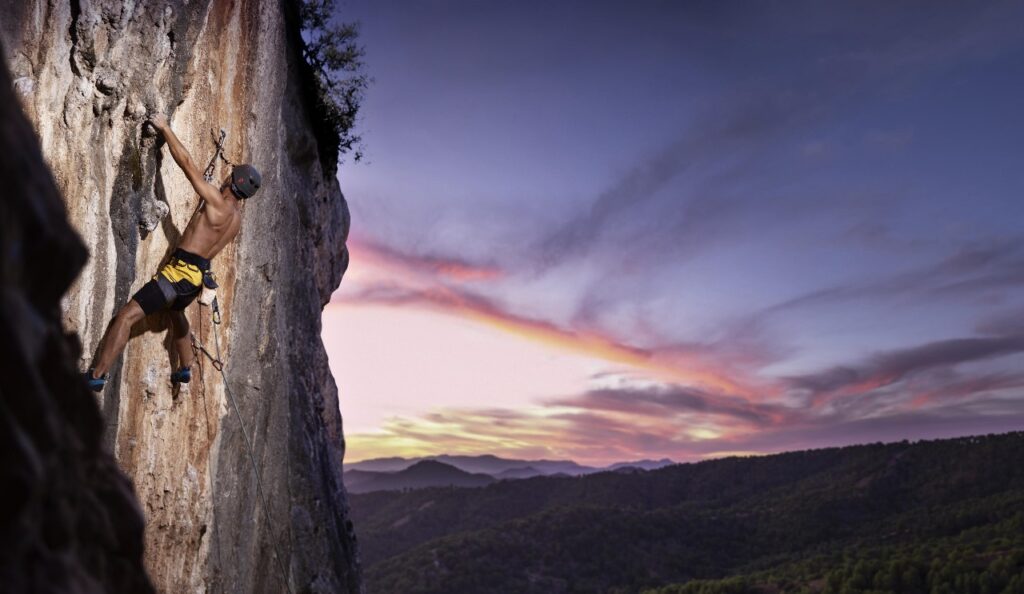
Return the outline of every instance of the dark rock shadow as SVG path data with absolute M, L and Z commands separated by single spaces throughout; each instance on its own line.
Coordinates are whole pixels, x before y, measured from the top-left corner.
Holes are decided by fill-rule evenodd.
M 0 592 L 155 592 L 143 564 L 144 517 L 129 479 L 119 469 L 109 449 L 103 446 L 104 424 L 95 394 L 89 391 L 77 366 L 82 343 L 62 326 L 60 302 L 89 257 L 86 246 L 69 222 L 65 206 L 42 155 L 35 131 L 22 113 L 4 60 L 0 60 L 0 172 L 5 192 L 0 203 L 0 259 L 4 290 L 0 305 L 0 356 L 9 372 L 0 386 L 0 503 Z

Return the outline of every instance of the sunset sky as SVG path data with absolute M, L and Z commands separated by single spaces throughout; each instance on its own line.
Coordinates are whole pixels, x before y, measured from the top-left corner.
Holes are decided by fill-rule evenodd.
M 339 390 L 349 462 L 390 455 L 483 454 L 529 458 L 569 458 L 589 464 L 662 457 L 679 459 L 1024 429 L 1024 27 L 1024 3 L 882 2 L 369 2 L 338 2 L 342 20 L 360 20 L 368 73 L 375 79 L 361 110 L 367 162 L 343 164 L 339 177 L 352 211 L 351 266 L 323 317 L 323 336 Z

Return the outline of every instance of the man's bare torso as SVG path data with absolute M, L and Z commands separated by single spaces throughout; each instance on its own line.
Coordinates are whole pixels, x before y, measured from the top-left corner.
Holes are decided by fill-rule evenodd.
M 205 202 L 201 202 L 184 231 L 179 243 L 179 247 L 207 259 L 211 259 L 219 253 L 226 245 L 232 241 L 239 231 L 241 223 L 241 212 L 237 207 L 231 208 L 229 215 L 218 214 L 207 208 Z

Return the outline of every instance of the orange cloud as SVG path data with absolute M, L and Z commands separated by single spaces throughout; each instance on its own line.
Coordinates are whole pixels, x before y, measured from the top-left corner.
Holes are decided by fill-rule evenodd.
M 543 343 L 647 372 L 660 379 L 700 386 L 725 393 L 749 397 L 764 395 L 769 388 L 749 386 L 716 369 L 715 365 L 696 350 L 670 349 L 660 350 L 635 347 L 593 330 L 574 330 L 561 327 L 546 321 L 510 313 L 485 297 L 443 286 L 407 289 L 395 283 L 368 286 L 358 292 L 341 296 L 336 301 L 354 304 L 366 303 L 400 305 L 414 304 L 444 311 L 497 328 L 503 331 Z
M 732 369 L 727 370 L 696 348 L 649 349 L 632 346 L 596 329 L 570 329 L 542 320 L 512 313 L 492 300 L 446 281 L 476 279 L 498 280 L 503 273 L 494 266 L 479 266 L 456 260 L 408 255 L 377 243 L 362 240 L 351 243 L 353 272 L 333 301 L 351 304 L 414 305 L 443 311 L 488 325 L 509 333 L 578 353 L 644 371 L 664 381 L 678 382 L 735 395 L 761 398 L 778 392 L 778 388 L 765 385 L 753 386 Z

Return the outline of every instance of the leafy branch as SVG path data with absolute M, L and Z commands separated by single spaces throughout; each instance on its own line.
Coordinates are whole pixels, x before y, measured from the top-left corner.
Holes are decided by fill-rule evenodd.
M 336 0 L 300 0 L 300 14 L 304 44 L 302 54 L 305 61 L 312 71 L 317 111 L 330 132 L 328 149 L 340 156 L 352 151 L 356 162 L 360 161 L 363 155 L 361 135 L 355 134 L 356 118 L 370 80 L 363 70 L 364 48 L 358 44 L 358 23 L 335 24 L 331 22 Z

